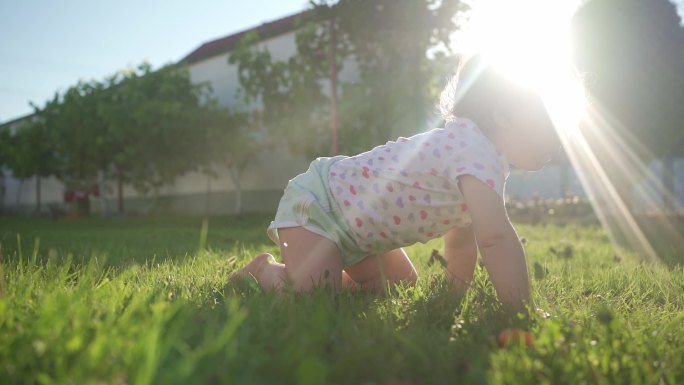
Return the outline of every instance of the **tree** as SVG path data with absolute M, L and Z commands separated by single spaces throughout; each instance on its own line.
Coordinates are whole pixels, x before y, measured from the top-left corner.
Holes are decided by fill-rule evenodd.
M 335 128 L 338 111 L 340 124 L 340 152 L 349 153 L 367 150 L 369 145 L 387 140 L 398 134 L 414 133 L 424 128 L 430 119 L 441 84 L 436 86 L 435 75 L 443 69 L 443 62 L 428 57 L 427 51 L 442 42 L 447 47 L 450 34 L 456 28 L 453 18 L 462 5 L 457 1 L 422 0 L 414 2 L 342 0 L 332 5 L 326 1 L 312 2 L 312 11 L 301 19 L 297 37 L 297 54 L 286 61 L 273 61 L 267 50 L 256 47 L 258 36 L 250 33 L 231 54 L 229 62 L 237 65 L 245 102 L 261 106 L 265 124 L 272 134 L 281 137 L 293 151 L 311 157 L 328 153 L 327 149 L 333 135 L 327 128 L 330 121 Z M 337 74 L 343 69 L 342 65 L 350 62 L 358 69 L 358 80 L 337 82 Z M 338 103 L 331 106 L 329 96 L 339 99 Z
M 66 190 L 88 190 L 96 183 L 98 171 L 100 167 L 98 160 L 103 154 L 101 134 L 104 124 L 98 114 L 96 97 L 102 86 L 95 82 L 88 83 L 80 82 L 68 88 L 63 95 L 56 94 L 53 99 L 47 102 L 43 110 L 48 130 L 48 138 L 54 143 L 56 151 L 56 177 L 65 184 Z
M 619 151 L 632 151 L 644 165 L 656 158 L 662 159 L 665 166 L 663 177 L 665 210 L 673 210 L 673 162 L 675 156 L 684 154 L 684 111 L 681 107 L 681 102 L 684 98 L 684 33 L 674 5 L 666 0 L 645 1 L 635 0 L 592 0 L 579 10 L 574 20 L 577 62 L 580 70 L 590 74 L 590 91 L 597 104 L 609 115 L 609 122 L 630 148 L 612 149 Z M 628 179 L 620 169 L 625 164 L 613 164 L 609 154 L 596 150 L 597 154 L 609 169 L 615 183 L 620 185 L 629 184 Z M 618 190 L 628 193 L 633 186 L 628 185 Z M 638 170 L 630 169 L 629 174 Z
M 99 83 L 94 81 L 88 82 L 79 81 L 76 85 L 70 87 L 62 94 L 57 93 L 40 111 L 41 118 L 46 128 L 46 133 L 44 140 L 52 143 L 54 158 L 53 164 L 56 178 L 64 183 L 66 191 L 90 191 L 96 183 L 102 157 L 106 156 L 101 141 L 101 133 L 104 123 L 98 114 L 97 105 L 103 86 Z M 85 196 L 81 210 L 89 211 L 89 197 Z
M 9 156 L 9 148 L 8 143 L 11 137 L 9 130 L 3 128 L 0 132 L 0 171 L 7 165 L 7 160 Z
M 155 71 L 147 64 L 142 64 L 136 69 L 108 79 L 106 90 L 99 106 L 99 113 L 106 124 L 103 139 L 109 171 L 117 181 L 119 201 L 119 211 L 123 212 L 122 185 L 129 182 L 138 192 L 145 194 L 151 192 L 156 196 L 159 188 L 174 181 L 178 176 L 196 169 L 203 163 L 204 155 L 201 148 L 205 136 L 202 116 L 204 110 L 202 104 L 208 90 L 206 84 L 192 84 L 186 67 L 167 66 Z
M 243 38 L 229 56 L 229 64 L 237 64 L 242 99 L 251 111 L 252 126 L 260 126 L 270 135 L 287 144 L 293 152 L 313 157 L 323 154 L 325 144 L 329 143 L 326 128 L 321 123 L 328 115 L 328 99 L 321 90 L 320 81 L 325 78 L 327 64 L 319 58 L 315 36 L 319 33 L 313 24 L 305 25 L 297 36 L 298 53 L 286 61 L 273 61 L 269 50 L 257 48 L 258 34 L 250 33 Z
M 248 113 L 240 111 L 233 111 L 228 108 L 214 104 L 208 106 L 206 115 L 207 123 L 207 151 L 209 163 L 206 167 L 205 172 L 215 177 L 216 173 L 212 165 L 217 163 L 227 168 L 235 188 L 235 212 L 239 215 L 243 213 L 242 192 L 242 178 L 244 169 L 269 147 L 269 140 L 267 135 L 260 129 L 258 124 L 261 120 L 255 116 L 258 112 Z
M 7 138 L 9 144 L 7 151 L 8 164 L 15 178 L 19 179 L 22 184 L 26 180 L 32 177 L 36 177 L 36 212 L 40 213 L 41 209 L 41 178 L 50 176 L 55 172 L 54 165 L 54 147 L 50 141 L 46 140 L 47 134 L 47 128 L 41 113 L 38 109 L 34 118 L 25 122 L 17 128 L 13 136 Z
M 673 157 L 684 155 L 684 109 L 680 108 L 684 96 L 684 33 L 674 5 L 666 0 L 593 0 L 580 9 L 575 18 L 576 55 L 579 69 L 589 74 L 589 89 L 593 99 L 593 108 L 599 112 L 586 126 L 584 131 L 591 149 L 603 167 L 610 182 L 630 211 L 635 211 L 631 201 L 633 188 L 640 179 L 662 192 L 665 213 L 674 213 L 673 186 Z M 636 223 L 626 216 L 610 212 L 602 217 L 609 225 L 615 239 L 621 244 L 631 246 L 643 256 L 653 257 L 654 252 L 665 257 L 681 258 L 680 250 L 684 240 L 678 224 L 666 216 L 635 216 Z M 647 166 L 653 159 L 662 159 L 664 166 L 663 179 L 658 183 Z M 608 208 L 614 206 L 611 201 L 607 203 Z
M 400 134 L 412 134 L 422 130 L 435 121 L 434 106 L 442 86 L 439 81 L 444 69 L 444 60 L 450 56 L 449 37 L 456 28 L 454 17 L 463 7 L 459 1 L 435 1 L 429 0 L 406 2 L 383 0 L 368 1 L 354 0 L 342 0 L 331 6 L 322 1 L 317 8 L 325 11 L 326 17 L 335 20 L 338 40 L 344 41 L 349 48 L 349 54 L 358 66 L 359 77 L 356 81 L 343 83 L 340 97 L 341 143 L 345 151 L 353 153 L 366 150 L 369 143 L 379 143 L 393 138 Z M 439 45 L 447 47 L 446 54 L 428 58 L 428 51 Z
M 10 154 L 10 150 L 11 148 L 9 144 L 11 137 L 9 130 L 0 130 L 0 212 L 4 209 L 5 195 L 6 191 L 5 182 L 5 169 L 8 165 Z
M 155 197 L 160 187 L 171 182 L 184 173 L 198 168 L 203 162 L 202 144 L 205 137 L 202 115 L 204 110 L 202 104 L 206 96 L 207 84 L 192 84 L 186 67 L 167 66 L 155 71 L 146 63 L 136 68 L 108 77 L 105 82 L 80 82 L 46 104 L 44 114 L 49 137 L 56 145 L 57 177 L 70 189 L 91 189 L 96 183 L 100 185 L 100 193 L 104 194 L 102 202 L 106 204 L 106 180 L 117 180 L 118 204 L 119 213 L 123 212 L 123 185 L 127 182 L 143 195 L 153 191 Z

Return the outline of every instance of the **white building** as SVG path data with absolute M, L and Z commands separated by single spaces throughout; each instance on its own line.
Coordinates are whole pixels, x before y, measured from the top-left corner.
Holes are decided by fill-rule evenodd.
M 188 66 L 192 82 L 211 82 L 215 99 L 225 106 L 239 106 L 243 103 L 238 97 L 239 81 L 236 67 L 228 63 L 229 53 L 236 43 L 249 31 L 256 31 L 260 38 L 259 46 L 268 49 L 275 60 L 285 60 L 296 52 L 296 21 L 301 17 L 300 13 L 222 38 L 205 43 L 179 61 Z M 197 173 L 190 173 L 178 179 L 174 184 L 161 189 L 160 199 L 154 200 L 140 196 L 130 187 L 125 187 L 124 192 L 126 212 L 147 212 L 153 210 L 189 214 L 226 214 L 234 212 L 235 188 L 226 169 L 216 179 Z M 310 160 L 290 153 L 283 148 L 275 152 L 262 154 L 256 162 L 245 170 L 242 182 L 244 211 L 274 212 L 282 192 L 289 179 L 306 170 Z M 543 198 L 557 198 L 563 195 L 561 177 L 562 172 L 560 166 L 551 166 L 537 173 L 514 173 L 508 183 L 507 194 L 522 199 L 537 195 Z M 36 205 L 37 179 L 21 182 L 11 176 L 11 172 L 5 169 L 4 176 L 0 181 L 0 211 L 33 211 Z M 64 186 L 54 178 L 43 178 L 40 182 L 42 210 L 46 212 L 51 204 L 63 204 Z M 681 203 L 684 189 L 681 182 L 684 178 L 684 163 L 680 159 L 675 166 L 676 183 L 675 191 Z M 571 170 L 565 187 L 573 194 L 584 195 L 582 187 Z M 353 80 L 356 76 L 354 63 L 346 63 L 339 75 L 341 81 Z M 111 213 L 116 210 L 115 184 L 110 182 L 107 204 Z M 14 129 L 30 115 L 0 125 L 0 129 Z M 94 198 L 91 202 L 91 212 L 97 213 L 101 203 Z
M 242 102 L 237 95 L 239 87 L 237 67 L 228 63 L 229 53 L 236 43 L 248 32 L 256 31 L 260 37 L 259 48 L 268 49 L 274 60 L 285 60 L 296 53 L 296 33 L 297 21 L 305 13 L 300 13 L 241 32 L 205 43 L 182 59 L 180 63 L 187 64 L 192 82 L 210 82 L 213 90 L 213 96 L 222 104 L 228 106 L 240 106 Z M 124 187 L 125 212 L 146 212 L 152 210 L 162 210 L 166 212 L 197 214 L 208 212 L 212 214 L 225 214 L 235 212 L 235 188 L 226 169 L 215 179 L 199 173 L 190 173 L 177 179 L 175 183 L 160 190 L 160 198 L 156 200 L 141 196 L 129 187 Z M 243 191 L 243 206 L 245 211 L 274 212 L 283 190 L 289 179 L 306 170 L 310 161 L 301 156 L 288 153 L 287 149 L 283 148 L 274 152 L 265 153 L 246 169 L 241 183 Z M 0 211 L 16 211 L 29 212 L 35 209 L 37 184 L 36 178 L 20 182 L 11 176 L 11 171 L 5 169 L 4 176 L 0 181 Z M 42 211 L 48 211 L 50 204 L 62 204 L 64 196 L 64 185 L 54 178 L 42 178 L 40 184 Z M 107 204 L 111 213 L 116 210 L 115 184 L 111 182 L 108 189 Z M 15 130 L 29 115 L 0 125 L 0 129 Z M 346 65 L 339 75 L 341 81 L 355 77 L 352 65 Z M 91 199 L 91 212 L 96 213 L 100 207 L 99 199 Z

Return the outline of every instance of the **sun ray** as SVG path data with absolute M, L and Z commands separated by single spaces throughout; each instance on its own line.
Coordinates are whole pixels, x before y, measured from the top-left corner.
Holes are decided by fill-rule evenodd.
M 656 254 L 652 246 L 632 215 L 628 206 L 624 201 L 609 177 L 607 171 L 597 157 L 583 134 L 570 137 L 561 136 L 561 140 L 571 162 L 576 171 L 579 178 L 600 221 L 614 244 L 619 244 L 622 239 L 627 240 L 640 257 L 650 260 L 656 260 Z M 599 126 L 589 123 L 589 125 L 592 129 Z M 594 116 L 593 112 L 587 120 L 591 120 Z
M 582 135 L 564 144 L 569 155 L 577 154 L 573 164 L 578 171 L 589 176 L 582 183 L 592 198 L 595 211 L 602 218 L 602 222 L 614 241 L 618 239 L 625 241 L 644 259 L 653 261 L 658 260 L 656 251 L 634 216 L 630 198 L 637 197 L 651 207 L 659 206 L 653 197 L 637 189 L 633 191 L 633 187 L 644 181 L 660 196 L 667 194 L 662 184 L 644 162 L 639 154 L 644 154 L 648 152 L 629 132 L 613 114 L 596 101 L 589 106 Z M 649 226 L 660 234 L 662 238 L 673 240 L 679 244 L 684 244 L 682 235 L 664 214 L 649 218 Z M 618 194 L 615 182 L 619 182 L 620 188 L 630 189 L 629 193 Z M 592 165 L 581 165 L 584 158 L 593 158 Z M 594 174 L 594 170 L 601 170 Z
M 456 51 L 465 54 L 479 54 L 514 80 L 534 88 L 540 93 L 570 161 L 577 174 L 598 218 L 615 244 L 620 245 L 627 243 L 643 260 L 658 261 L 655 249 L 634 215 L 631 205 L 631 191 L 623 192 L 644 181 L 661 196 L 666 193 L 662 183 L 642 160 L 649 158 L 643 144 L 630 135 L 624 124 L 597 101 L 587 104 L 583 86 L 577 74 L 572 72 L 570 49 L 570 22 L 579 2 L 572 0 L 557 2 L 534 0 L 515 2 L 496 0 L 469 1 L 470 11 L 459 17 L 460 30 L 454 37 Z M 684 244 L 683 236 L 664 214 L 657 218 L 658 230 L 671 239 Z M 657 201 L 638 189 L 635 194 L 648 205 L 657 207 Z

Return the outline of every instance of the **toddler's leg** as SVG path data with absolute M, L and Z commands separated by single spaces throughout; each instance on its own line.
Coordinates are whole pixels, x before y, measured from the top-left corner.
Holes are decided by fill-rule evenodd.
M 275 263 L 272 255 L 268 253 L 263 253 L 256 257 L 247 265 L 234 274 L 236 276 L 247 277 L 252 276 L 256 278 L 262 288 L 267 291 L 280 289 L 287 282 L 287 277 L 284 264 Z
M 338 248 L 333 242 L 317 234 L 310 232 L 302 227 L 279 229 L 279 236 L 281 244 L 281 255 L 285 264 L 272 262 L 273 256 L 267 253 L 261 254 L 236 274 L 242 276 L 253 275 L 264 290 L 276 290 L 282 288 L 289 280 L 296 290 L 308 291 L 319 285 L 329 284 L 337 290 L 345 284 L 350 286 L 354 282 L 347 276 L 343 283 L 342 258 Z
M 358 283 L 353 280 L 346 271 L 342 270 L 342 286 L 343 288 L 347 288 L 358 289 L 359 287 Z
M 279 228 L 279 236 L 281 244 L 281 255 L 283 259 L 287 276 L 297 290 L 308 291 L 319 285 L 331 285 L 335 290 L 339 290 L 342 286 L 343 263 L 340 251 L 335 243 L 326 238 L 311 232 L 302 227 Z
M 417 272 L 404 250 L 400 248 L 380 254 L 368 256 L 360 262 L 344 269 L 349 275 L 361 288 L 374 289 L 386 289 L 388 283 L 392 284 L 405 283 L 413 285 L 417 282 Z

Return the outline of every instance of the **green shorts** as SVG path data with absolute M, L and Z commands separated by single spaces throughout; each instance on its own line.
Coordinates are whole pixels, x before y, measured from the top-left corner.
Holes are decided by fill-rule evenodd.
M 344 218 L 339 207 L 331 193 L 328 184 L 329 167 L 337 161 L 347 157 L 343 156 L 335 157 L 320 157 L 313 161 L 306 172 L 297 176 L 288 183 L 279 204 L 275 218 L 268 227 L 267 232 L 270 239 L 279 245 L 278 228 L 303 227 L 309 231 L 329 239 L 336 244 L 342 255 L 344 268 L 359 262 L 367 256 L 357 245 L 352 236 L 352 232 Z

